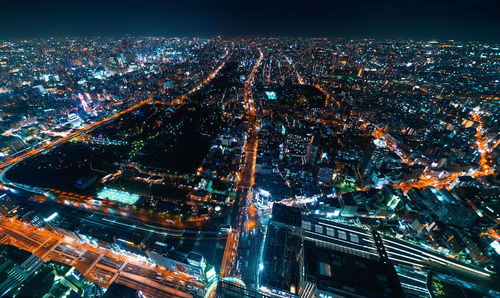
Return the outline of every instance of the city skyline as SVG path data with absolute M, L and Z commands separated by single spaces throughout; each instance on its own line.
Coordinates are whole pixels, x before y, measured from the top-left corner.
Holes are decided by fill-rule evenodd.
M 232 1 L 164 1 L 148 0 L 139 2 L 135 1 L 88 1 L 76 3 L 65 1 L 52 1 L 42 2 L 30 0 L 4 3 L 2 9 L 5 13 L 0 21 L 0 39 L 100 36 L 168 36 L 177 37 L 188 36 L 211 37 L 219 35 L 227 38 L 260 36 L 274 37 L 287 36 L 294 37 L 397 38 L 423 40 L 447 40 L 451 39 L 467 41 L 499 42 L 498 35 L 500 28 L 500 5 L 497 1 L 487 0 L 474 1 L 466 0 L 373 1 L 365 0 L 349 1 L 345 0 L 327 1 L 255 1 L 251 3 Z
M 366 0 L 300 1 L 101 1 L 31 1 L 5 3 L 0 20 L 0 297 L 89 298 L 141 297 L 226 298 L 364 298 L 378 297 L 439 298 L 500 297 L 500 83 L 499 2 L 463 0 L 370 1 Z

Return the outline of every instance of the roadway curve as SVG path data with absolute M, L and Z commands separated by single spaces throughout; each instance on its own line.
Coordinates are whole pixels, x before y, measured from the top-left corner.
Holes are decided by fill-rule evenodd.
M 89 124 L 84 127 L 65 136 L 45 144 L 35 149 L 25 152 L 25 153 L 0 164 L 0 187 L 9 186 L 24 190 L 30 192 L 45 196 L 50 190 L 47 188 L 36 187 L 20 183 L 13 182 L 6 179 L 5 174 L 9 169 L 19 162 L 27 158 L 35 156 L 41 153 L 54 148 L 59 145 L 63 144 L 77 136 L 88 132 L 95 128 L 103 125 L 129 112 L 133 111 L 150 102 L 152 102 L 152 98 L 150 95 L 148 98 L 128 108 L 103 119 Z M 231 56 L 229 51 L 222 63 L 200 83 L 191 89 L 185 94 L 172 101 L 173 104 L 182 104 L 187 96 L 198 91 L 204 86 L 213 80 L 226 63 Z M 191 227 L 198 227 L 206 220 L 198 220 L 190 224 Z M 88 203 L 80 200 L 73 200 L 73 205 L 79 207 L 83 203 Z M 183 225 L 178 228 L 187 228 L 187 226 Z M 181 223 L 177 222 L 172 225 L 176 226 Z M 168 225 L 163 221 L 162 226 Z M 65 197 L 66 200 L 71 200 L 71 198 Z M 57 200 L 63 202 L 64 200 Z M 142 218 L 136 218 L 140 220 Z

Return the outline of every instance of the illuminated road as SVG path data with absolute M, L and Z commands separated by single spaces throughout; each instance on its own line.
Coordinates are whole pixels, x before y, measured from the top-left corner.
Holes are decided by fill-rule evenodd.
M 13 220 L 3 220 L 0 225 L 0 238 L 3 244 L 9 244 L 34 253 L 44 261 L 53 260 L 73 266 L 89 280 L 107 288 L 111 283 L 116 282 L 141 291 L 145 294 L 155 297 L 190 297 L 202 295 L 205 290 L 205 286 L 192 277 L 180 272 L 172 272 L 130 254 L 117 252 L 104 248 L 110 246 L 106 244 L 95 246 L 88 243 L 81 243 L 71 232 L 52 231 L 41 229 Z M 124 110 L 88 125 L 63 137 L 57 139 L 0 164 L 0 173 L 3 183 L 16 187 L 18 185 L 5 180 L 5 171 L 20 161 L 51 149 L 68 141 L 75 137 L 111 121 L 152 101 L 152 96 Z M 182 104 L 186 96 L 199 90 L 215 78 L 218 73 L 224 66 L 230 55 L 204 80 L 185 94 L 169 104 Z M 57 199 L 61 203 L 80 206 L 89 205 L 91 198 L 75 194 L 60 193 Z M 41 194 L 45 194 L 43 189 L 20 184 L 19 188 Z M 190 222 L 196 226 L 200 226 L 205 219 L 200 219 Z M 175 221 L 175 228 L 185 228 L 184 224 Z M 153 223 L 165 225 L 165 219 L 161 218 Z M 105 202 L 104 208 L 114 208 L 113 203 Z M 151 216 L 146 213 L 138 215 L 148 220 Z
M 239 237 L 239 235 L 236 230 L 231 229 L 228 234 L 225 247 L 223 258 L 221 266 L 220 275 L 219 273 L 220 278 L 224 278 L 230 276 L 231 272 L 230 273 L 231 267 L 233 265 L 229 264 L 234 261 L 234 255 L 237 249 L 237 237 Z
M 196 218 L 181 222 L 177 220 L 173 220 L 162 215 L 152 214 L 146 210 L 131 211 L 126 207 L 120 207 L 113 202 L 95 200 L 100 202 L 94 205 L 88 201 L 96 198 L 50 189 L 56 198 L 56 202 L 75 207 L 89 209 L 106 213 L 114 213 L 119 214 L 149 223 L 164 226 L 175 227 L 181 229 L 201 227 L 203 223 L 207 220 L 205 217 L 200 218 Z M 0 164 L 0 180 L 1 184 L 15 187 L 42 195 L 46 195 L 48 190 L 19 183 L 14 183 L 5 179 L 5 172 L 18 162 L 26 158 L 32 157 L 47 150 L 49 150 L 93 129 L 111 121 L 152 101 L 151 95 L 149 98 L 138 103 L 126 109 L 101 120 L 89 124 L 83 128 L 73 132 L 66 136 L 45 144 L 42 146 L 27 152 L 12 159 Z M 223 62 L 206 78 L 199 84 L 186 93 L 168 104 L 183 104 L 186 96 L 198 91 L 204 86 L 213 80 L 229 59 L 232 54 L 227 54 Z M 37 200 L 44 200 L 44 197 L 36 197 Z
M 490 153 L 494 149 L 489 147 L 488 142 L 483 135 L 484 131 L 484 127 L 479 108 L 472 111 L 473 120 L 477 123 L 475 137 L 475 144 L 480 154 L 479 168 L 475 169 L 470 169 L 466 172 L 454 172 L 445 177 L 438 177 L 427 167 L 420 177 L 414 181 L 405 181 L 394 187 L 399 188 L 406 192 L 408 192 L 413 187 L 423 189 L 429 186 L 433 186 L 437 188 L 449 188 L 451 183 L 460 176 L 468 176 L 476 178 L 494 174 L 493 168 L 490 166 L 491 162 Z
M 474 173 L 470 175 L 473 177 L 478 177 L 493 174 L 493 170 L 490 165 L 491 163 L 490 154 L 493 149 L 490 149 L 488 145 L 488 140 L 485 139 L 483 135 L 484 129 L 483 121 L 482 120 L 479 109 L 472 111 L 474 123 L 475 121 L 478 125 L 476 128 L 476 135 L 475 133 L 476 141 L 476 145 L 480 154 L 480 163 L 479 161 L 480 168 Z M 491 147 L 494 148 L 495 146 Z
M 378 139 L 382 139 L 386 141 L 388 147 L 401 158 L 401 162 L 410 165 L 410 166 L 415 164 L 415 162 L 410 159 L 408 155 L 401 150 L 393 140 L 393 139 L 390 135 L 386 134 L 379 127 L 372 132 L 372 136 Z M 426 163 L 421 161 L 418 163 L 426 165 Z
M 139 290 L 146 294 L 158 297 L 191 297 L 204 293 L 204 285 L 197 281 L 195 277 L 179 272 L 173 272 L 157 266 L 145 259 L 125 252 L 112 251 L 107 244 L 102 243 L 94 244 L 82 242 L 70 232 L 59 229 L 38 228 L 29 224 L 12 219 L 3 218 L 0 224 L 0 238 L 3 244 L 9 244 L 33 253 L 45 262 L 51 260 L 67 264 L 73 266 L 89 280 L 107 288 L 114 282 Z
M 42 146 L 27 152 L 19 156 L 12 158 L 12 159 L 0 164 L 0 169 L 3 169 L 20 161 L 26 158 L 34 156 L 53 147 L 61 144 L 66 142 L 72 138 L 88 131 L 92 130 L 92 129 L 108 122 L 124 114 L 134 110 L 144 105 L 152 100 L 151 95 L 149 98 L 138 103 L 124 110 L 110 116 L 104 119 L 89 124 L 83 128 L 73 132 L 66 136 L 50 142 L 45 144 Z
M 286 57 L 287 62 L 290 64 L 297 78 L 299 84 L 302 85 L 304 84 L 304 80 L 300 74 L 297 70 L 294 63 L 293 62 L 289 57 Z
M 196 229 L 200 228 L 212 218 L 200 217 L 195 217 L 180 221 L 163 214 L 154 212 L 154 209 L 132 208 L 128 205 L 121 205 L 111 201 L 98 199 L 94 197 L 81 195 L 73 193 L 52 189 L 48 189 L 55 198 L 48 199 L 46 196 L 33 196 L 32 200 L 42 203 L 48 200 L 64 205 L 82 209 L 90 210 L 104 213 L 118 215 L 125 218 L 141 221 L 147 224 L 152 224 L 161 227 L 169 227 L 179 229 Z
M 244 103 L 246 108 L 248 120 L 250 125 L 246 142 L 244 146 L 244 158 L 239 175 L 239 181 L 237 185 L 237 194 L 234 206 L 231 227 L 235 230 L 227 242 L 223 258 L 221 269 L 221 277 L 226 277 L 235 273 L 239 241 L 241 236 L 251 223 L 248 222 L 248 213 L 249 197 L 251 194 L 251 189 L 254 183 L 255 164 L 257 152 L 258 140 L 258 122 L 256 118 L 255 111 L 253 93 L 253 83 L 255 76 L 263 58 L 263 53 L 259 48 L 259 57 L 252 69 L 244 88 Z
M 0 164 L 0 169 L 4 169 L 26 158 L 34 156 L 49 149 L 66 142 L 74 137 L 89 131 L 110 121 L 122 115 L 137 109 L 147 103 L 153 100 L 151 96 L 146 99 L 126 109 L 116 113 L 108 117 L 98 121 L 92 123 L 87 125 L 83 128 L 73 132 L 68 135 L 55 140 L 45 144 L 40 147 L 24 153 L 5 162 Z M 230 55 L 228 55 L 220 65 L 205 79 L 199 84 L 190 90 L 184 95 L 174 100 L 174 103 L 182 103 L 187 96 L 199 90 L 213 79 L 224 66 L 226 62 Z
M 411 160 L 408 155 L 399 148 L 392 137 L 384 132 L 379 128 L 375 129 L 371 135 L 376 138 L 385 140 L 389 148 L 401 158 L 401 162 L 408 165 L 420 164 L 426 166 L 425 170 L 417 179 L 410 181 L 404 181 L 393 187 L 403 190 L 406 193 L 412 188 L 424 189 L 429 186 L 433 186 L 438 189 L 443 188 L 449 188 L 451 183 L 460 176 L 470 176 L 475 178 L 490 175 L 494 173 L 493 168 L 490 166 L 491 162 L 490 155 L 493 150 L 500 142 L 500 140 L 494 145 L 490 147 L 488 144 L 489 140 L 486 140 L 483 135 L 484 131 L 484 126 L 481 117 L 481 111 L 476 108 L 472 113 L 473 121 L 477 123 L 475 138 L 475 144 L 480 154 L 479 169 L 470 169 L 466 172 L 453 172 L 443 176 L 438 176 L 428 165 L 427 161 L 423 160 Z M 325 108 L 329 103 L 330 97 L 326 89 L 319 84 L 315 84 L 316 88 L 326 95 Z
M 330 102 L 330 96 L 328 92 L 320 85 L 318 84 L 313 85 L 325 95 L 325 100 L 324 107 L 327 107 Z

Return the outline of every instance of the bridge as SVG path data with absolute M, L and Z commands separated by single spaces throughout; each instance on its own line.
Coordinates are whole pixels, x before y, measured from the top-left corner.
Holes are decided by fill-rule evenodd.
M 196 277 L 180 272 L 174 272 L 158 266 L 143 257 L 121 251 L 114 251 L 105 244 L 96 245 L 79 241 L 76 236 L 70 232 L 48 226 L 42 228 L 11 218 L 2 218 L 0 222 L 0 244 L 12 245 L 35 254 L 43 261 L 57 261 L 72 266 L 89 280 L 106 288 L 115 282 L 137 290 L 141 290 L 144 294 L 156 297 L 193 297 L 202 295 L 205 291 L 205 286 Z

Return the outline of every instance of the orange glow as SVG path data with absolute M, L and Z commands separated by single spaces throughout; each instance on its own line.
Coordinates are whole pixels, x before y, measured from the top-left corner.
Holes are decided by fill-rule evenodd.
M 437 188 L 450 188 L 451 183 L 460 176 L 470 176 L 474 178 L 493 174 L 494 172 L 490 165 L 490 157 L 489 155 L 492 149 L 488 147 L 488 143 L 483 136 L 483 122 L 477 110 L 472 112 L 474 119 L 472 120 L 478 124 L 475 135 L 476 141 L 476 145 L 480 153 L 479 169 L 474 170 L 470 173 L 458 172 L 452 173 L 448 176 L 444 178 L 440 178 L 426 169 L 422 175 L 414 182 L 404 181 L 394 187 L 401 189 L 406 193 L 413 187 L 423 189 L 429 186 L 433 186 Z M 375 134 L 380 136 L 380 133 Z
M 488 231 L 488 234 L 492 237 L 498 241 L 500 241 L 500 234 L 492 228 L 491 227 Z
M 249 220 L 247 223 L 247 230 L 250 231 L 254 229 L 255 229 L 256 224 L 255 223 L 253 220 Z
M 172 283 L 177 283 L 181 285 L 188 283 L 196 287 L 203 288 L 202 284 L 194 277 L 181 272 L 173 272 L 130 254 L 116 252 L 111 250 L 105 245 L 95 245 L 81 241 L 72 233 L 58 228 L 54 231 L 51 227 L 39 228 L 26 222 L 19 221 L 13 218 L 5 218 L 0 221 L 0 231 L 4 236 L 0 242 L 0 244 L 9 244 L 30 252 L 36 255 L 45 262 L 52 260 L 73 266 L 90 281 L 107 288 L 114 282 L 118 282 L 127 286 L 141 290 L 154 296 L 167 293 L 178 295 L 182 297 L 191 297 L 180 291 L 165 285 L 159 281 L 167 279 Z M 127 279 L 117 278 L 121 273 L 134 279 L 145 281 L 142 283 L 129 283 Z M 111 263 L 118 264 L 124 264 L 123 266 L 111 267 L 107 264 Z M 106 257 L 108 263 L 100 263 L 101 258 Z M 137 271 L 127 269 L 127 263 Z
M 409 156 L 408 156 L 396 147 L 398 146 L 392 142 L 392 140 L 385 135 L 381 128 L 377 128 L 372 132 L 372 136 L 375 138 L 379 139 L 383 139 L 387 144 L 390 149 L 394 152 L 401 158 L 401 162 L 410 165 L 414 165 L 415 163 L 414 161 L 410 160 Z
M 37 148 L 27 152 L 21 155 L 11 159 L 1 164 L 0 165 L 0 169 L 3 169 L 11 165 L 20 161 L 25 158 L 33 156 L 47 149 L 52 147 L 63 143 L 71 139 L 96 127 L 106 123 L 120 116 L 136 109 L 153 100 L 150 94 L 148 98 L 126 109 L 116 113 L 106 118 L 92 123 L 77 131 L 73 132 L 66 136 L 50 142 Z M 227 60 L 226 59 L 201 83 L 194 88 L 190 90 L 187 94 L 188 95 L 199 90 L 207 83 L 211 81 L 225 64 Z M 182 95 L 182 96 L 174 100 L 174 103 L 182 103 L 186 96 L 187 95 Z
M 490 150 L 488 146 L 487 140 L 484 139 L 483 134 L 483 123 L 481 118 L 479 114 L 475 111 L 473 112 L 474 122 L 478 123 L 475 136 L 476 138 L 476 144 L 480 153 L 480 170 L 470 176 L 474 177 L 484 176 L 488 175 L 493 174 L 493 170 L 490 166 L 490 158 L 489 156 Z
M 252 96 L 252 86 L 255 75 L 263 59 L 263 52 L 259 49 L 260 54 L 259 58 L 253 67 L 247 80 L 244 87 L 244 102 L 250 126 L 248 132 L 248 138 L 246 142 L 243 146 L 243 151 L 245 152 L 245 156 L 240 167 L 240 171 L 237 175 L 237 182 L 236 187 L 242 189 L 251 189 L 254 183 L 255 165 L 258 143 L 258 132 L 257 128 L 259 124 L 255 114 L 254 100 Z M 239 230 L 231 230 L 228 236 L 221 266 L 220 273 L 220 277 L 225 277 L 230 275 L 235 262 L 237 252 L 239 237 Z M 250 218 L 250 214 L 256 214 L 255 210 L 252 211 L 252 205 L 247 209 L 243 208 L 241 212 L 249 212 L 243 217 L 249 219 L 243 223 L 243 228 L 248 230 L 253 229 L 256 225 L 254 220 Z

